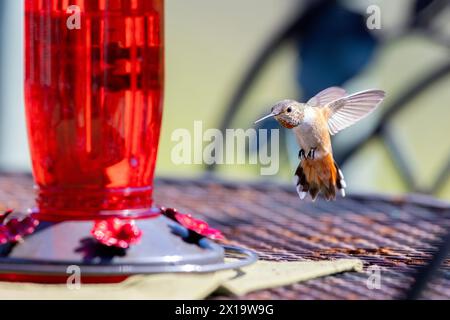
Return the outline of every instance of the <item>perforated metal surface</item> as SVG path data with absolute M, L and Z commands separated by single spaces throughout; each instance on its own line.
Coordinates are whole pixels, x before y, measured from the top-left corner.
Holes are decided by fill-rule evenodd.
M 450 227 L 450 207 L 445 203 L 421 197 L 393 198 L 374 196 L 351 196 L 330 203 L 320 199 L 314 203 L 299 200 L 293 187 L 267 184 L 232 184 L 214 181 L 184 181 L 159 179 L 156 185 L 155 198 L 157 204 L 177 208 L 181 211 L 190 212 L 206 220 L 213 226 L 223 231 L 231 243 L 246 246 L 257 251 L 262 259 L 283 261 L 313 259 L 313 260 L 357 257 L 365 262 L 365 267 L 378 266 L 381 272 L 381 289 L 369 289 L 367 285 L 369 273 L 346 273 L 312 280 L 294 285 L 252 293 L 239 298 L 264 299 L 385 299 L 400 298 L 410 286 L 418 267 L 425 264 L 436 249 L 436 244 Z M 23 210 L 32 204 L 33 195 L 31 178 L 27 176 L 9 176 L 0 177 L 0 209 L 11 207 Z M 432 299 L 450 299 L 450 260 L 446 260 L 438 276 L 431 284 L 424 297 Z

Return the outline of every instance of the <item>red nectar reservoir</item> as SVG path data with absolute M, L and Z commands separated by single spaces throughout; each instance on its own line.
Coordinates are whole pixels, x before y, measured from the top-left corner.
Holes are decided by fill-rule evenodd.
M 163 82 L 163 0 L 25 0 L 25 90 L 27 123 L 33 170 L 37 191 L 37 213 L 41 220 L 92 219 L 107 216 L 137 216 L 149 214 L 152 203 L 152 184 L 159 139 L 162 110 Z

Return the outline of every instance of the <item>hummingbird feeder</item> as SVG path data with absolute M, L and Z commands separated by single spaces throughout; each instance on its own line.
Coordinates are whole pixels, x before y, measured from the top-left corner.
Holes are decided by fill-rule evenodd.
M 83 282 L 115 282 L 134 274 L 169 272 L 206 272 L 242 266 L 257 260 L 255 253 L 241 248 L 219 245 L 206 237 L 220 238 L 221 234 L 201 221 L 172 209 L 155 208 L 152 197 L 154 172 L 161 124 L 164 80 L 164 0 L 74 0 L 70 1 L 50 0 L 25 0 L 25 93 L 27 125 L 33 172 L 36 186 L 36 204 L 28 218 L 8 222 L 7 215 L 0 224 L 0 270 L 0 279 L 13 281 L 66 282 L 69 266 L 79 266 Z M 227 250 L 240 254 L 241 259 L 225 264 L 224 257 Z M 26 230 L 20 233 L 13 230 Z

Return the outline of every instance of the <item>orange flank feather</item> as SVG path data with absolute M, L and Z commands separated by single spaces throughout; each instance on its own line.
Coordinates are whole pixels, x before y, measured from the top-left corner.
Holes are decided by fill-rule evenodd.
M 323 193 L 324 197 L 328 200 L 336 199 L 336 189 L 340 190 L 342 195 L 345 196 L 344 187 L 345 189 L 345 184 L 342 173 L 336 164 L 331 153 L 329 153 L 321 158 L 310 159 L 310 158 L 303 159 L 300 163 L 296 171 L 297 181 L 297 190 L 301 198 L 304 198 L 308 192 L 314 201 L 319 193 Z

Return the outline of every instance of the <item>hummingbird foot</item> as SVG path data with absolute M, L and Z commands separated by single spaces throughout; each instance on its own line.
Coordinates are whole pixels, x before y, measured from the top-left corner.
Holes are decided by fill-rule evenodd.
M 308 153 L 307 158 L 313 159 L 315 158 L 315 154 L 316 148 L 311 148 L 309 152 Z
M 304 149 L 300 149 L 298 154 L 298 158 L 301 159 L 299 160 L 306 159 L 306 155 Z

